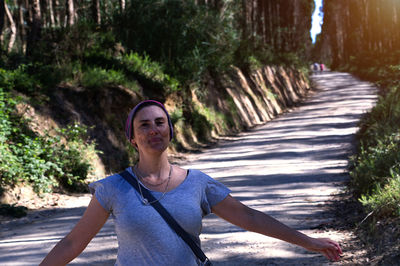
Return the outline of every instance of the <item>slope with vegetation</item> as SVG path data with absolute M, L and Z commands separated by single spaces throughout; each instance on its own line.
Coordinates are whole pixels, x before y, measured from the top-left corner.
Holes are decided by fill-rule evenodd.
M 360 121 L 360 129 L 357 135 L 359 141 L 358 152 L 351 161 L 351 180 L 349 187 L 358 201 L 362 204 L 364 212 L 364 218 L 357 223 L 359 235 L 369 246 L 374 257 L 374 263 L 389 264 L 398 262 L 400 246 L 400 118 L 400 38 L 398 31 L 400 24 L 398 14 L 400 14 L 400 2 L 393 0 L 371 1 L 354 1 L 326 0 L 324 4 L 324 22 L 322 35 L 319 37 L 315 52 L 321 58 L 330 62 L 334 69 L 351 72 L 362 79 L 376 83 L 379 89 L 379 99 L 377 105 Z
M 173 0 L 157 1 L 151 0 L 129 1 L 93 1 L 89 3 L 69 0 L 57 2 L 59 6 L 45 5 L 36 0 L 30 2 L 6 3 L 0 14 L 7 25 L 0 25 L 2 45 L 0 77 L 0 184 L 6 194 L 22 184 L 31 186 L 40 195 L 53 191 L 85 191 L 87 182 L 119 170 L 136 159 L 136 153 L 124 139 L 122 128 L 129 109 L 141 99 L 151 98 L 164 102 L 171 115 L 177 135 L 170 148 L 175 152 L 196 150 L 214 141 L 220 136 L 235 133 L 267 121 L 299 101 L 309 87 L 305 65 L 309 40 L 308 34 L 313 1 L 296 1 L 290 4 L 268 3 L 261 1 L 183 1 Z

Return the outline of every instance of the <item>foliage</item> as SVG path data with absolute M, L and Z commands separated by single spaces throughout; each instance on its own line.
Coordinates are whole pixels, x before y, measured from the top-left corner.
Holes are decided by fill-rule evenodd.
M 400 217 L 400 172 L 398 169 L 396 174 L 395 171 L 391 171 L 391 178 L 387 184 L 382 187 L 378 185 L 376 189 L 371 195 L 362 195 L 360 200 L 365 207 L 369 211 L 375 212 L 375 217 L 381 218 L 392 217 Z
M 377 140 L 377 143 L 373 146 L 369 146 L 365 147 L 362 145 L 360 153 L 358 154 L 354 163 L 355 167 L 351 173 L 352 180 L 351 181 L 352 186 L 355 188 L 358 195 L 369 195 L 375 192 L 373 191 L 389 183 L 390 179 L 392 179 L 394 174 L 392 173 L 400 173 L 398 167 L 400 163 L 400 130 L 397 134 L 389 135 Z
M 366 146 L 371 146 L 375 145 L 378 140 L 387 135 L 390 135 L 396 132 L 400 123 L 400 87 L 398 88 L 393 88 L 387 93 L 383 96 L 381 96 L 377 104 L 369 114 L 361 120 L 361 127 L 358 133 L 359 137 L 364 141 Z
M 85 131 L 84 127 L 74 125 L 61 130 L 54 135 L 46 134 L 41 136 L 31 130 L 25 125 L 29 122 L 16 115 L 15 110 L 16 101 L 8 93 L 17 91 L 29 100 L 51 95 L 53 89 L 63 82 L 76 87 L 82 86 L 94 90 L 99 88 L 123 86 L 131 89 L 145 97 L 157 97 L 161 99 L 174 92 L 180 97 L 187 92 L 182 90 L 193 84 L 201 84 L 205 72 L 215 74 L 229 70 L 232 65 L 247 66 L 251 69 L 258 68 L 267 63 L 288 64 L 300 61 L 296 54 L 287 53 L 279 57 L 275 48 L 271 48 L 260 36 L 256 36 L 243 40 L 243 28 L 239 18 L 244 14 L 242 1 L 226 1 L 203 4 L 193 0 L 186 1 L 172 0 L 135 0 L 128 2 L 124 13 L 117 2 L 101 5 L 102 19 L 100 24 L 95 23 L 92 11 L 92 3 L 78 3 L 76 10 L 77 17 L 73 25 L 59 21 L 54 24 L 48 19 L 46 26 L 41 28 L 40 32 L 25 57 L 22 53 L 25 40 L 19 40 L 20 54 L 12 53 L 1 55 L 0 88 L 2 88 L 0 138 L 5 141 L 0 142 L 0 173 L 3 184 L 12 184 L 18 182 L 27 182 L 32 184 L 36 191 L 49 191 L 60 184 L 69 188 L 79 186 L 90 171 L 89 156 L 95 151 L 94 145 L 84 137 L 84 133 L 78 138 L 71 138 L 70 133 L 80 128 Z M 191 105 L 178 110 L 172 115 L 174 120 L 187 122 L 200 140 L 207 140 L 216 123 L 222 126 L 216 130 L 223 130 L 236 124 L 230 116 L 226 117 L 210 108 L 201 108 Z M 65 6 L 54 9 L 62 18 Z M 233 114 L 237 111 L 233 103 L 229 106 Z M 48 18 L 49 13 L 44 12 L 43 18 Z M 250 35 L 259 35 L 253 31 Z
M 12 185 L 19 182 L 25 182 L 31 184 L 37 193 L 46 192 L 51 192 L 53 188 L 61 184 L 64 188 L 71 189 L 78 188 L 91 171 L 91 156 L 95 151 L 94 144 L 89 141 L 84 137 L 86 133 L 86 128 L 76 124 L 63 129 L 58 130 L 58 134 L 55 137 L 48 134 L 41 136 L 29 130 L 26 125 L 30 122 L 16 114 L 15 109 L 18 99 L 13 98 L 11 95 L 0 88 L 0 173 L 1 181 L 0 186 L 8 185 Z
M 109 70 L 98 67 L 92 67 L 94 68 L 89 68 L 85 71 L 81 73 L 80 80 L 80 85 L 89 88 L 97 88 L 111 86 L 116 86 L 121 85 L 131 89 L 138 92 L 139 88 L 135 80 L 132 81 L 128 79 L 122 71 L 110 69 Z
M 184 120 L 182 108 L 177 108 L 172 112 L 171 112 L 170 116 L 172 124 L 176 124 L 178 121 L 183 120 Z
M 352 70 L 355 74 L 376 82 L 380 89 L 380 97 L 376 105 L 360 122 L 360 129 L 357 135 L 360 140 L 360 146 L 359 153 L 352 159 L 351 186 L 365 207 L 367 211 L 371 213 L 373 217 L 372 221 L 392 216 L 400 217 L 400 195 L 399 197 L 400 185 L 399 179 L 400 173 L 400 132 L 399 128 L 400 120 L 400 84 L 397 78 L 400 74 L 398 62 L 394 62 L 392 57 L 382 57 L 378 62 L 375 56 L 368 56 L 367 54 L 363 57 L 354 57 L 351 59 L 353 63 Z
M 85 190 L 84 181 L 93 169 L 92 162 L 96 153 L 95 144 L 87 139 L 87 128 L 84 126 L 76 123 L 68 126 L 66 128 L 58 129 L 58 133 L 55 138 L 48 135 L 46 137 L 48 148 L 53 150 L 49 154 L 53 156 L 54 163 L 55 163 L 60 167 L 61 171 L 60 175 L 56 176 L 55 177 L 60 184 L 65 188 L 72 191 Z
M 41 63 L 30 63 L 26 64 L 22 64 L 18 66 L 14 69 L 4 70 L 6 69 L 0 69 L 0 87 L 7 90 L 11 90 L 11 89 L 31 95 L 37 93 L 44 92 L 48 89 L 53 87 L 61 81 L 64 77 L 61 70 L 54 66 L 45 65 Z
M 74 26 L 66 29 L 59 29 L 47 34 L 43 39 L 42 51 L 43 57 L 34 59 L 44 64 L 58 67 L 53 67 L 63 73 L 63 78 L 74 85 L 94 88 L 114 86 L 122 86 L 130 88 L 135 91 L 139 91 L 139 86 L 150 86 L 159 88 L 160 90 L 173 91 L 179 90 L 180 85 L 178 81 L 165 73 L 162 65 L 152 60 L 146 55 L 142 56 L 135 52 L 126 53 L 124 48 L 117 41 L 113 32 L 108 29 L 99 29 L 87 22 L 86 23 L 80 22 Z M 50 77 L 53 75 L 46 75 Z
M 199 140 L 203 141 L 207 141 L 209 138 L 210 130 L 213 126 L 207 119 L 206 117 L 197 111 L 192 112 L 192 124 L 191 122 L 194 131 L 199 139 Z
M 238 45 L 239 32 L 233 26 L 233 18 L 227 9 L 223 17 L 214 10 L 202 5 L 196 5 L 193 0 L 187 1 L 167 0 L 169 1 L 133 0 L 123 15 L 116 17 L 116 33 L 130 51 L 136 51 L 141 54 L 147 54 L 154 60 L 164 65 L 167 73 L 177 78 L 184 83 L 189 80 L 199 80 L 202 73 L 209 68 L 216 69 L 224 69 L 233 63 L 233 55 Z
M 129 72 L 134 73 L 138 73 L 151 80 L 159 82 L 164 86 L 171 92 L 179 90 L 180 83 L 174 78 L 165 73 L 163 67 L 159 63 L 152 61 L 148 55 L 141 56 L 137 53 L 130 53 L 120 57 L 122 63 Z

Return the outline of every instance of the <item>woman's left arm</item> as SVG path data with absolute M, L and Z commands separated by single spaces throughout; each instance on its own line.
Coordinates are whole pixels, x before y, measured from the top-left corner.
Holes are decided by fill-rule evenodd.
M 212 212 L 227 221 L 244 229 L 288 242 L 302 247 L 308 250 L 321 253 L 329 259 L 337 261 L 342 253 L 342 251 L 338 243 L 326 238 L 313 238 L 306 235 L 285 225 L 272 217 L 264 213 L 248 207 L 229 195 L 223 200 L 211 208 Z

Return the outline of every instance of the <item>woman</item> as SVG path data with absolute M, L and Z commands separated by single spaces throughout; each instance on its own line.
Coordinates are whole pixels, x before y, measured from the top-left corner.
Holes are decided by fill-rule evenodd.
M 337 261 L 342 252 L 340 246 L 330 239 L 318 238 L 312 238 L 288 227 L 271 217 L 263 213 L 245 206 L 229 194 L 230 190 L 220 183 L 198 170 L 186 170 L 169 163 L 167 155 L 167 148 L 173 136 L 173 130 L 170 117 L 162 104 L 151 100 L 140 102 L 131 112 L 128 117 L 125 130 L 127 138 L 139 153 L 139 160 L 136 165 L 127 169 L 135 178 L 137 182 L 150 190 L 158 202 L 162 204 L 188 233 L 192 235 L 195 241 L 200 244 L 199 235 L 201 231 L 201 221 L 204 216 L 212 212 L 229 222 L 247 230 L 255 232 L 301 246 L 308 250 L 322 253 L 329 259 Z M 46 257 L 40 265 L 65 265 L 80 254 L 91 240 L 102 227 L 111 213 L 115 221 L 115 226 L 118 239 L 118 252 L 116 265 L 198 265 L 198 260 L 186 243 L 167 225 L 163 219 L 145 199 L 141 191 L 137 191 L 119 175 L 116 174 L 91 184 L 90 188 L 93 195 L 91 202 L 80 220 L 68 235 L 57 244 Z

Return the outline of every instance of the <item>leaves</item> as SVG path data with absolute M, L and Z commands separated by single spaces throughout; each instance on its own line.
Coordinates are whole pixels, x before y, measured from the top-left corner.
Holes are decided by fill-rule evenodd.
M 0 176 L 1 177 L 0 186 L 7 184 L 13 184 L 23 182 L 31 184 L 37 193 L 50 192 L 56 187 L 61 184 L 64 188 L 71 189 L 78 188 L 88 175 L 92 169 L 91 161 L 92 157 L 95 152 L 95 145 L 86 138 L 87 129 L 79 124 L 74 124 L 58 130 L 58 136 L 51 136 L 46 133 L 43 137 L 32 132 L 26 127 L 24 119 L 16 115 L 14 108 L 17 101 L 1 88 L 0 89 Z

